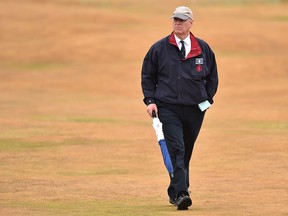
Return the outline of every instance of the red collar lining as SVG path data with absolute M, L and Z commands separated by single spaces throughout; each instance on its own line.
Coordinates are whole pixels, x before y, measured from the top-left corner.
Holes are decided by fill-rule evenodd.
M 185 59 L 191 58 L 199 55 L 202 53 L 202 50 L 199 44 L 194 35 L 190 32 L 191 48 L 191 49 L 189 53 Z M 169 39 L 169 43 L 178 47 L 178 45 L 177 45 L 174 33 L 172 32 Z

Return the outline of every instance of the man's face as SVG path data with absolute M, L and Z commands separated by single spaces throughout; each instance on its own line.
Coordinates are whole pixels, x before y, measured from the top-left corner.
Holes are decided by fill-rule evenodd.
M 187 36 L 189 33 L 190 29 L 192 26 L 193 21 L 190 19 L 186 20 L 182 20 L 178 18 L 174 18 L 173 21 L 173 29 L 174 33 L 178 36 L 178 35 L 181 36 L 181 35 L 183 36 Z

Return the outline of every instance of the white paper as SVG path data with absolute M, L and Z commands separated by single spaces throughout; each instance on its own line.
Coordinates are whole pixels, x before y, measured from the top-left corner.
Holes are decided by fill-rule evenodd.
M 209 108 L 211 105 L 209 101 L 207 99 L 206 101 L 199 103 L 198 106 L 199 108 L 202 112 Z

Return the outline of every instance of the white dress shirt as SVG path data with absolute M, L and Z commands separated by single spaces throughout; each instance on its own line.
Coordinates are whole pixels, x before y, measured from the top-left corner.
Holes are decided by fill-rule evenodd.
M 182 41 L 184 41 L 186 53 L 184 54 L 186 54 L 185 59 L 191 50 L 191 45 L 190 34 Z M 178 46 L 179 50 L 181 50 L 182 45 L 180 41 L 182 40 L 180 39 L 174 34 L 176 42 Z

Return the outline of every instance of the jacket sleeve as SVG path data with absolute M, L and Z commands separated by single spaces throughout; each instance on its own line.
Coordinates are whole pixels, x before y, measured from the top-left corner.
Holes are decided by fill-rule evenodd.
M 209 47 L 209 53 L 210 63 L 209 68 L 210 72 L 209 74 L 206 78 L 206 89 L 208 96 L 208 100 L 212 105 L 213 101 L 214 103 L 213 98 L 216 93 L 218 86 L 218 76 L 217 65 L 216 61 L 215 56 L 212 50 Z
M 155 103 L 155 93 L 157 86 L 157 56 L 154 47 L 152 46 L 146 55 L 143 61 L 142 69 L 141 74 L 141 82 L 142 90 L 144 97 L 143 102 L 147 105 L 152 104 L 150 103 Z

